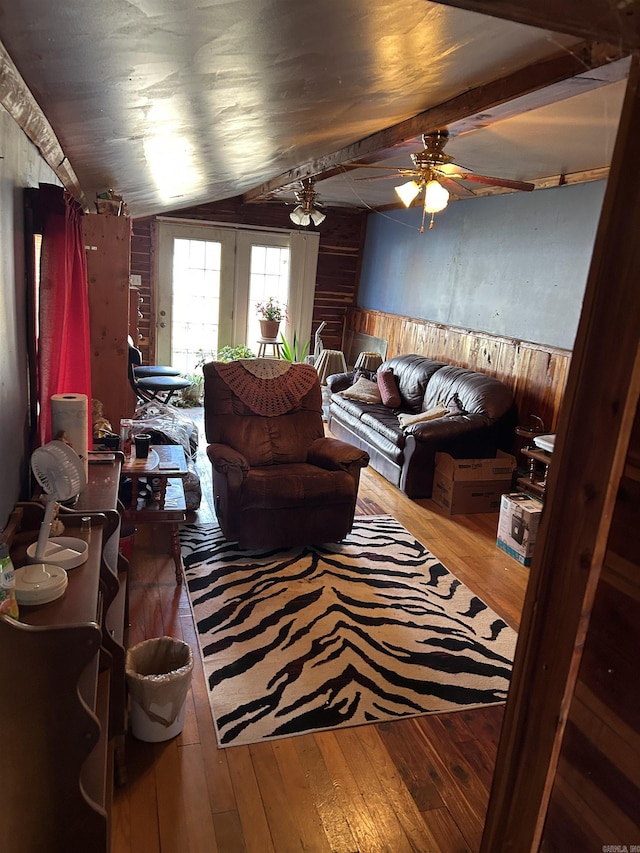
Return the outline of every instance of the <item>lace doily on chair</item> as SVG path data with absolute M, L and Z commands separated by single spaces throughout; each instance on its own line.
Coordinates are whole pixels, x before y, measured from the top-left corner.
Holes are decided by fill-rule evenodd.
M 317 372 L 313 366 L 272 359 L 243 359 L 231 362 L 217 364 L 216 368 L 221 378 L 237 397 L 256 414 L 269 417 L 285 414 L 295 408 L 318 380 Z

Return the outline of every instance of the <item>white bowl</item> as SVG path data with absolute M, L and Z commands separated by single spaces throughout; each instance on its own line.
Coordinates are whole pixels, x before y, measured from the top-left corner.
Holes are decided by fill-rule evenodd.
M 50 565 L 56 565 L 68 570 L 83 564 L 87 560 L 88 552 L 88 543 L 81 539 L 69 537 L 51 537 L 47 541 L 42 555 L 36 558 L 37 542 L 28 546 L 27 551 L 29 562 L 34 563 L 40 563 L 44 562 Z
M 41 563 L 27 565 L 14 571 L 15 582 L 15 594 L 19 605 L 32 605 L 48 603 L 62 596 L 66 589 L 68 584 L 67 572 L 59 566 Z

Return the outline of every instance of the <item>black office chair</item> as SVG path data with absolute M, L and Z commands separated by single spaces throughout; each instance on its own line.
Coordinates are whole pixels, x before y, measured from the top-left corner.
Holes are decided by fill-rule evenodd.
M 180 371 L 173 367 L 161 365 L 141 365 L 133 365 L 134 375 L 136 379 L 152 377 L 180 376 Z M 135 347 L 132 337 L 128 335 L 128 347 Z
M 191 385 L 191 381 L 179 375 L 179 371 L 169 367 L 157 366 L 142 367 L 142 356 L 139 350 L 129 341 L 129 383 L 140 402 L 157 402 L 168 405 L 175 394 Z M 145 376 L 143 371 L 152 371 Z

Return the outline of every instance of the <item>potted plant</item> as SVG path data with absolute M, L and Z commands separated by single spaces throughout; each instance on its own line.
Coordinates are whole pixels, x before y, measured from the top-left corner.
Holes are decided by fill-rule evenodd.
M 286 307 L 270 296 L 266 301 L 256 303 L 256 311 L 259 319 L 262 337 L 269 340 L 274 340 L 278 337 L 278 333 L 281 320 L 286 316 Z
M 235 346 L 225 345 L 218 350 L 217 356 L 217 360 L 221 362 L 228 362 L 244 358 L 254 358 L 254 355 L 250 348 L 245 345 L 241 345 Z
M 181 402 L 175 405 L 186 407 L 193 407 L 201 405 L 204 387 L 204 375 L 202 371 L 203 366 L 206 362 L 215 359 L 215 353 L 199 349 L 196 353 L 197 359 L 195 363 L 193 373 L 185 373 L 184 377 L 190 380 L 191 384 L 182 391 Z
M 190 380 L 191 384 L 182 390 L 181 395 L 181 403 L 183 407 L 200 406 L 203 392 L 204 377 L 202 373 L 193 373 L 191 374 L 184 374 L 185 378 Z

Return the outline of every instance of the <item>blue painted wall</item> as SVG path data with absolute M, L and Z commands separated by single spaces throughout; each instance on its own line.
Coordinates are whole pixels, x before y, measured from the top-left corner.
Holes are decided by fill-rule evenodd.
M 418 318 L 572 350 L 579 319 L 592 250 L 606 184 L 602 181 L 524 193 L 508 194 L 455 202 L 435 217 L 433 229 L 419 233 L 421 209 L 411 209 L 369 215 L 358 301 L 360 307 Z

